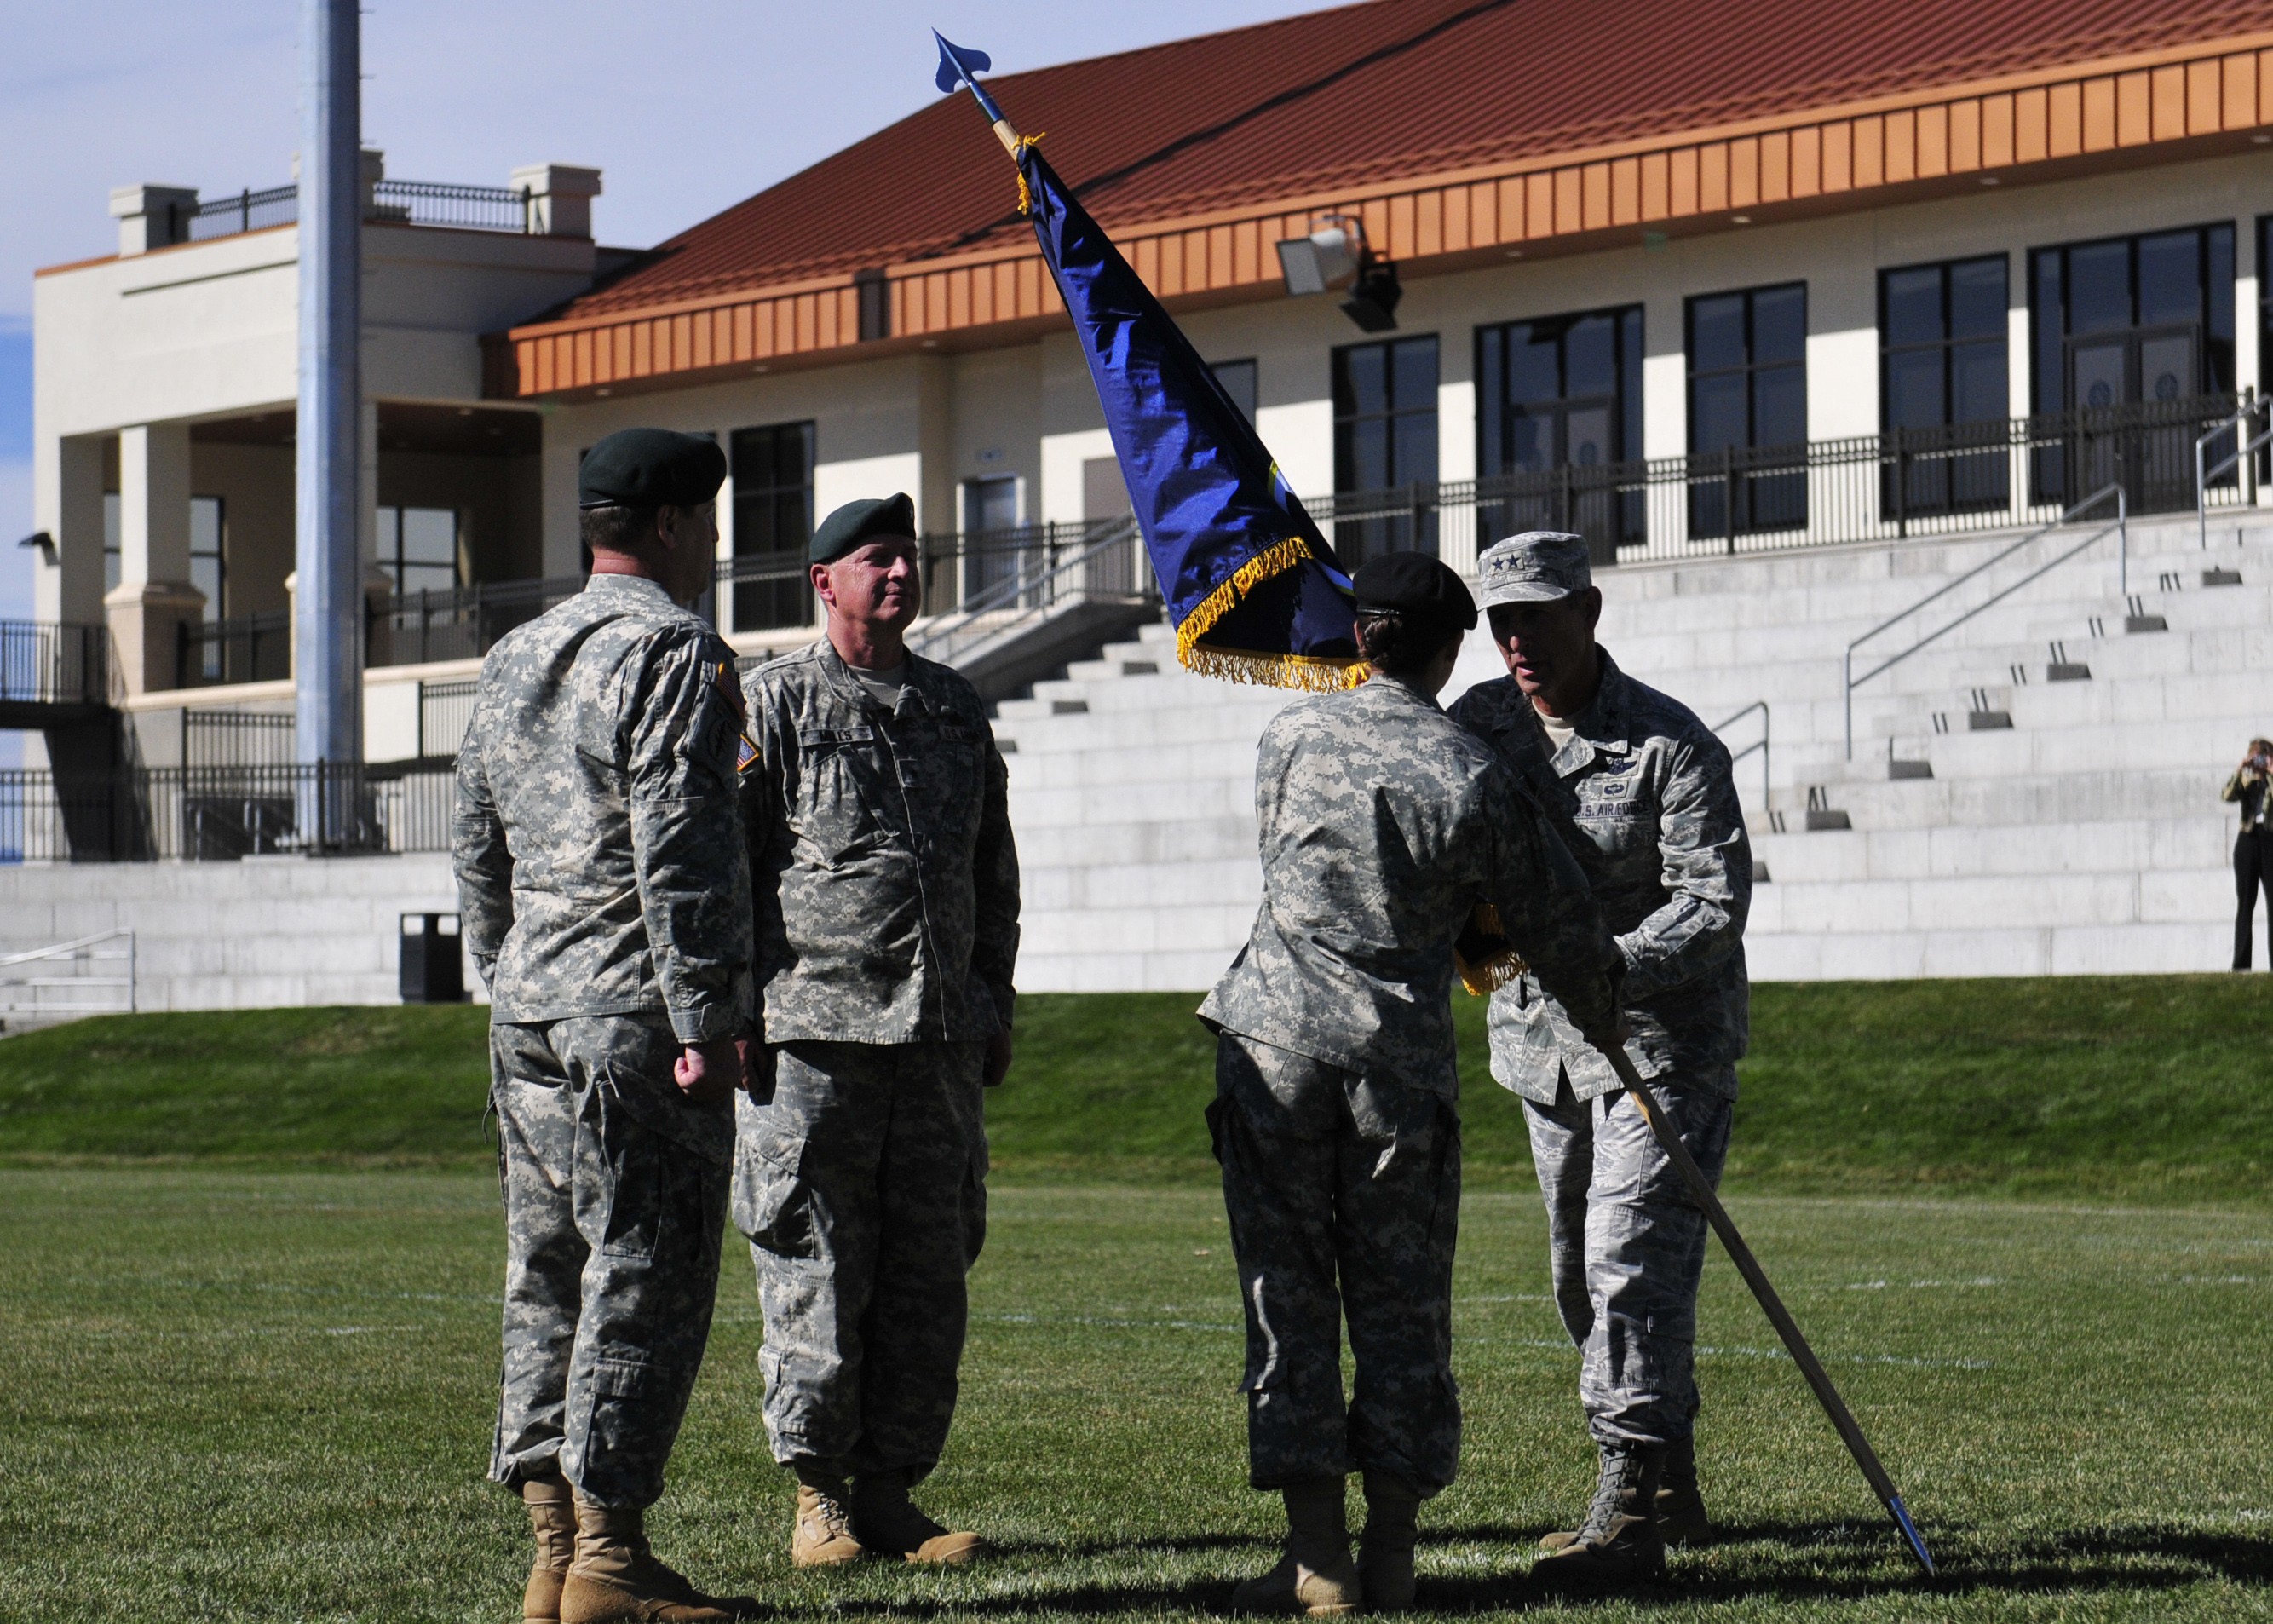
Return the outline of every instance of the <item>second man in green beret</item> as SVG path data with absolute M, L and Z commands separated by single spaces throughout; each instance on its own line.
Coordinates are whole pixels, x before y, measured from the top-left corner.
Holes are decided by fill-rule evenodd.
M 752 1244 L 765 1320 L 766 1421 L 776 1459 L 795 1471 L 799 1490 L 791 1555 L 798 1566 L 829 1566 L 874 1552 L 933 1564 L 965 1562 L 982 1549 L 977 1535 L 947 1530 L 908 1497 L 941 1456 L 955 1406 L 966 1320 L 965 1277 L 984 1242 L 986 1156 L 982 1088 L 1001 1081 L 1010 1063 L 1020 880 L 1007 809 L 1007 773 L 979 696 L 962 675 L 907 651 L 902 637 L 922 605 L 913 502 L 898 495 L 841 507 L 814 533 L 809 576 L 826 613 L 826 635 L 745 679 L 754 760 L 741 774 L 754 897 L 757 1025 L 773 1058 L 739 1103 L 732 1215 Z

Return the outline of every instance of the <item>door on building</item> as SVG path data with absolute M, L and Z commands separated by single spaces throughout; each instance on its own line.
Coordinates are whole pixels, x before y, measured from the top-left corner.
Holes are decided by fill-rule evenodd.
M 1615 563 L 1617 545 L 1646 541 L 1645 470 L 1640 462 L 1642 311 L 1633 307 L 1482 327 L 1477 330 L 1479 545 L 1536 528 L 1584 534 L 1597 563 Z
M 1024 539 L 1019 534 L 1018 484 L 1016 477 L 1005 475 L 966 479 L 963 487 L 964 575 L 963 591 L 964 604 L 1018 577 Z
M 2041 425 L 2033 465 L 2038 501 L 2072 503 L 2112 483 L 2121 484 L 2133 511 L 2168 511 L 2194 506 L 2194 445 L 2198 434 L 2233 410 L 2233 228 L 2220 224 L 2039 251 L 2032 258 L 2036 410 L 2061 414 L 2055 423 Z

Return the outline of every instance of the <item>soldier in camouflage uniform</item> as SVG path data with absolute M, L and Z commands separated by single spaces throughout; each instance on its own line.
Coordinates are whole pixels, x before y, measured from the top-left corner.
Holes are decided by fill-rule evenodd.
M 1461 1419 L 1451 1365 L 1451 1287 L 1460 1171 L 1455 1045 L 1448 999 L 1455 941 L 1481 902 L 1497 907 L 1501 930 L 1591 1030 L 1608 1035 L 1614 1019 L 1616 956 L 1578 868 L 1512 776 L 1435 703 L 1476 611 L 1465 585 L 1435 559 L 1407 553 L 1369 561 L 1355 575 L 1359 643 L 1377 673 L 1356 691 L 1295 701 L 1268 725 L 1258 748 L 1257 799 L 1264 897 L 1249 942 L 1204 1004 L 1200 1018 L 1219 1033 L 1218 1096 L 1209 1113 L 1246 1307 L 1251 1485 L 1283 1492 L 1290 1532 L 1279 1566 L 1234 1593 L 1241 1610 L 1332 1612 L 1411 1604 L 1416 1509 L 1454 1477 Z M 1344 1519 L 1345 1475 L 1362 1471 L 1368 1516 L 1354 1571 Z M 1346 1407 L 1339 1360 L 1343 1316 L 1356 1363 L 1354 1396 Z
M 1727 749 L 1687 708 L 1624 673 L 1593 639 L 1601 605 L 1581 537 L 1535 531 L 1495 545 L 1480 560 L 1483 602 L 1511 675 L 1474 687 L 1452 707 L 1452 718 L 1484 738 L 1527 785 L 1586 869 L 1624 962 L 1627 1052 L 1671 1116 L 1699 1166 L 1716 1182 L 1726 1155 L 1739 1060 L 1748 1041 L 1748 989 L 1742 942 L 1752 886 L 1752 859 Z M 1662 1568 L 1662 1539 L 1700 1540 L 1708 1530 L 1695 1473 L 1692 1343 L 1707 1223 L 1604 1057 L 1586 1041 L 1555 990 L 1528 974 L 1495 993 L 1488 1015 L 1494 1078 L 1522 1097 L 1549 1222 L 1553 1285 L 1563 1323 L 1582 1351 L 1580 1395 L 1602 1461 L 1597 1497 L 1579 1530 L 1549 1537 L 1540 1576 L 1592 1581 L 1654 1574 Z
M 526 1500 L 539 1547 L 524 1599 L 525 1617 L 584 1624 L 615 1619 L 717 1620 L 740 1616 L 738 1605 L 706 1598 L 651 1555 L 642 1533 L 703 1355 L 716 1289 L 733 1126 L 730 1105 L 749 1020 L 751 937 L 734 768 L 741 712 L 728 649 L 686 605 L 709 582 L 716 534 L 711 505 L 724 460 L 706 439 L 637 429 L 604 439 L 584 461 L 581 495 L 594 572 L 582 592 L 505 636 L 487 655 L 460 761 L 453 845 L 466 939 L 492 997 L 491 1064 L 508 1243 L 502 1384 L 491 1475 Z
M 901 635 L 921 605 L 913 504 L 904 495 L 850 504 L 822 522 L 811 545 L 812 581 L 829 613 L 826 636 L 749 674 L 746 684 L 754 758 L 743 775 L 754 891 L 758 998 L 776 1074 L 739 1104 L 732 1214 L 752 1245 L 765 1317 L 765 1416 L 775 1455 L 799 1483 L 792 1561 L 828 1566 L 870 1553 L 956 1564 L 981 1553 L 978 1537 L 941 1528 L 908 1499 L 941 1456 L 953 1413 L 966 1324 L 965 1278 L 984 1242 L 986 1153 L 981 1088 L 1000 1082 L 1009 1064 L 1019 907 L 1018 867 L 1007 811 L 1007 773 L 979 695 L 954 671 L 906 652 Z

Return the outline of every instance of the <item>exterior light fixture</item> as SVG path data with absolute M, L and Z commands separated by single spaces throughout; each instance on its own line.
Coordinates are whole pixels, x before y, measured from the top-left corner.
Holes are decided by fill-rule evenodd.
M 1349 294 L 1339 308 L 1362 330 L 1374 333 L 1395 329 L 1394 310 L 1402 295 L 1393 263 L 1374 253 L 1365 244 L 1362 222 L 1347 215 L 1324 216 L 1308 237 L 1281 239 L 1276 245 L 1287 292 L 1290 296 L 1303 297 L 1348 289 Z
M 57 551 L 51 533 L 41 530 L 23 538 L 18 544 L 20 548 L 34 548 L 39 550 L 41 560 L 46 566 L 54 567 L 57 561 Z

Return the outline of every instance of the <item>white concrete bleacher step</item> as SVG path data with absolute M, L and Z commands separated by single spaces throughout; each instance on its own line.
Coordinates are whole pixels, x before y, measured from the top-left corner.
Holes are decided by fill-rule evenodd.
M 2134 523 L 2132 590 L 2170 631 L 2126 635 L 2112 553 L 2062 567 L 1857 692 L 1857 761 L 1845 760 L 1841 656 L 1848 641 L 2010 542 L 2011 536 L 1696 560 L 1607 571 L 1603 639 L 1625 668 L 1714 721 L 1758 698 L 1770 701 L 1774 740 L 1769 804 L 1761 804 L 1756 756 L 1737 770 L 1765 868 L 1751 936 L 1754 973 L 1767 978 L 2217 968 L 2228 946 L 2230 832 L 2215 792 L 2245 738 L 2273 724 L 2273 523 L 2225 522 L 2202 550 L 2189 518 Z M 1012 809 L 1029 879 L 1022 983 L 1039 989 L 1204 989 L 1244 940 L 1259 893 L 1252 812 L 1252 748 L 1265 721 L 1294 695 L 1194 678 L 1175 665 L 1173 630 L 1151 625 L 1001 710 L 997 729 L 1011 742 Z M 1466 650 L 1454 688 L 1497 674 L 1496 656 L 1480 634 Z M 2089 680 L 2046 681 L 2055 642 Z M 2010 715 L 2010 729 L 1972 732 L 1966 716 L 1978 706 Z M 1849 828 L 1801 833 L 1811 802 Z M 1890 779 L 1888 750 L 1932 776 Z M 2240 586 L 2201 586 L 2204 568 L 2239 574 Z

